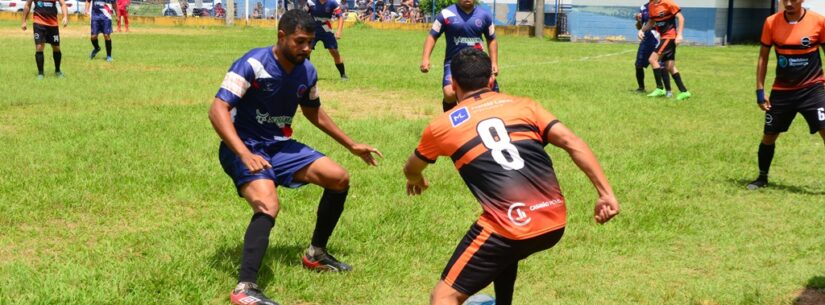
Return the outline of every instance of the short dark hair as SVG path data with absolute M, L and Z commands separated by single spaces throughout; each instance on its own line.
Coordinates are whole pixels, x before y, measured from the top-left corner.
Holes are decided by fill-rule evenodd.
M 278 24 L 278 31 L 284 31 L 286 35 L 293 34 L 299 27 L 302 31 L 314 33 L 316 25 L 314 18 L 306 11 L 299 9 L 292 9 L 283 14 Z
M 461 88 L 466 91 L 480 89 L 489 86 L 489 80 L 492 74 L 492 67 L 491 60 L 487 54 L 482 51 L 475 48 L 470 47 L 463 49 L 457 54 L 452 57 L 450 68 L 453 80 Z

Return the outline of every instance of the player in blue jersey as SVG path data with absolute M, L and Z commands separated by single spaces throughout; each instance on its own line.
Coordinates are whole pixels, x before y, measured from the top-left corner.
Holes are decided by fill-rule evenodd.
M 309 11 L 316 21 L 316 27 L 315 38 L 312 43 L 313 51 L 318 41 L 322 41 L 325 48 L 329 51 L 333 58 L 342 80 L 349 80 L 345 72 L 345 67 L 338 49 L 337 39 L 341 39 L 341 35 L 343 27 L 344 19 L 342 16 L 342 10 L 339 4 L 336 0 L 307 0 L 307 6 Z M 337 18 L 337 29 L 333 35 L 331 21 L 333 17 Z
M 644 69 L 649 66 L 649 56 L 655 51 L 656 47 L 659 43 L 659 33 L 651 29 L 644 33 L 644 37 L 641 41 L 637 50 L 635 66 L 636 68 L 636 77 L 638 85 L 637 92 L 641 93 L 645 93 L 644 73 Z M 636 25 L 637 30 L 641 29 L 642 25 L 648 22 L 649 16 L 647 2 L 641 6 L 639 11 L 635 16 L 637 22 Z M 662 81 L 669 84 L 670 82 L 669 75 L 665 72 L 662 76 Z M 667 92 L 669 98 L 673 93 Z M 664 63 L 660 61 L 660 66 L 664 66 Z
M 445 112 L 456 105 L 456 96 L 451 86 L 452 82 L 450 68 L 450 62 L 453 56 L 466 47 L 472 47 L 483 50 L 482 37 L 486 40 L 487 48 L 491 59 L 494 77 L 498 75 L 497 51 L 498 47 L 495 37 L 495 29 L 492 16 L 487 12 L 476 7 L 474 0 L 459 0 L 459 2 L 444 9 L 438 14 L 426 39 L 420 69 L 424 74 L 430 70 L 430 57 L 436 41 L 442 34 L 446 33 L 446 50 L 444 66 L 444 75 L 442 80 L 443 98 L 442 105 Z M 497 83 L 493 89 L 498 91 Z
M 86 0 L 86 15 L 89 15 L 91 10 L 91 42 L 93 46 L 93 50 L 90 54 L 90 59 L 93 59 L 100 50 L 98 39 L 100 32 L 104 35 L 107 56 L 105 61 L 112 62 L 112 58 L 111 54 L 112 50 L 112 43 L 111 39 L 113 6 L 114 0 Z
M 233 63 L 226 75 L 209 111 L 210 121 L 222 140 L 219 150 L 219 159 L 224 170 L 232 179 L 239 195 L 246 199 L 254 212 L 245 234 L 238 284 L 230 295 L 233 304 L 278 304 L 266 297 L 256 285 L 257 277 L 280 206 L 276 190 L 278 186 L 294 188 L 310 183 L 324 187 L 317 213 L 317 219 L 311 243 L 301 261 L 306 268 L 322 271 L 348 271 L 352 268 L 329 254 L 326 249 L 327 243 L 343 211 L 349 187 L 349 175 L 345 169 L 319 152 L 291 138 L 293 118 L 299 105 L 307 120 L 372 166 L 378 164 L 372 154 L 382 155 L 377 149 L 354 141 L 342 131 L 322 109 L 316 87 L 318 78 L 314 67 L 306 58 L 310 54 L 315 32 L 315 22 L 311 15 L 302 10 L 290 10 L 283 15 L 278 25 L 277 45 L 252 50 Z

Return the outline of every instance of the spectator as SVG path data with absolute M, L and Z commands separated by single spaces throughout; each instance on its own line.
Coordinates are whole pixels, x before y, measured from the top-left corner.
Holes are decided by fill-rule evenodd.
M 187 17 L 188 13 L 188 1 L 186 0 L 179 0 L 179 4 L 181 9 L 181 12 L 184 17 Z
M 225 10 L 223 7 L 221 2 L 216 2 L 214 6 L 213 7 L 213 16 L 215 16 L 217 18 L 224 18 L 225 16 Z
M 129 4 L 130 6 L 130 0 L 117 0 L 117 16 L 118 20 L 117 25 L 117 31 L 121 33 L 121 28 L 122 20 L 125 24 L 126 32 L 129 32 L 128 9 Z
M 257 19 L 261 19 L 263 16 L 263 6 L 261 2 L 257 2 L 257 3 L 252 13 L 252 18 Z

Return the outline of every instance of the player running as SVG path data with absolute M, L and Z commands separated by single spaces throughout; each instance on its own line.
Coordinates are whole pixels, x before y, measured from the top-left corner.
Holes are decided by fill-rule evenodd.
M 449 261 L 431 295 L 431 305 L 458 305 L 491 283 L 495 283 L 496 305 L 511 305 L 519 260 L 534 253 L 553 247 L 562 237 L 566 223 L 566 207 L 549 157 L 543 147 L 549 143 L 565 149 L 580 169 L 587 174 L 599 194 L 595 207 L 595 220 L 603 224 L 619 213 L 619 205 L 607 180 L 596 158 L 585 142 L 577 137 L 554 116 L 532 100 L 492 92 L 493 77 L 490 58 L 482 51 L 469 48 L 459 52 L 452 60 L 453 89 L 460 101 L 454 109 L 434 119 L 425 129 L 418 146 L 407 162 L 404 171 L 407 178 L 407 194 L 418 195 L 430 186 L 421 173 L 429 163 L 434 163 L 439 156 L 449 156 L 470 190 L 483 207 L 483 214 L 471 227 Z
M 765 111 L 764 133 L 758 151 L 759 177 L 748 185 L 748 189 L 757 189 L 768 185 L 768 175 L 775 150 L 775 143 L 780 134 L 788 130 L 797 113 L 801 114 L 807 122 L 811 134 L 818 132 L 825 141 L 825 92 L 821 58 L 819 52 L 820 44 L 825 43 L 825 17 L 802 7 L 803 0 L 783 0 L 786 9 L 767 18 L 763 26 L 760 51 L 757 65 L 756 92 L 757 102 L 761 110 Z M 775 47 L 777 58 L 776 75 L 769 100 L 764 93 L 764 85 L 770 48 Z
M 90 59 L 93 59 L 101 49 L 98 42 L 98 34 L 103 33 L 105 41 L 105 46 L 107 55 L 106 60 L 108 62 L 112 62 L 112 43 L 111 39 L 112 27 L 112 17 L 114 0 L 86 0 L 86 15 L 89 15 L 91 9 L 91 42 L 93 46 L 93 49 L 90 54 Z
M 339 4 L 336 0 L 308 0 L 307 5 L 310 14 L 316 19 L 316 28 L 315 37 L 312 43 L 313 51 L 318 41 L 322 41 L 325 47 L 330 53 L 333 58 L 342 80 L 349 80 L 345 72 L 345 67 L 338 49 L 337 39 L 341 39 L 341 34 L 343 29 L 344 19 L 342 16 L 342 10 Z M 337 29 L 333 35 L 332 31 L 331 21 L 332 17 L 337 18 Z
M 60 68 L 62 56 L 60 48 L 60 39 L 58 22 L 57 17 L 57 3 L 59 2 L 62 12 L 62 24 L 65 28 L 68 24 L 67 8 L 64 0 L 27 0 L 24 6 L 21 29 L 26 32 L 27 26 L 28 11 L 31 11 L 31 5 L 34 1 L 35 6 L 33 14 L 33 26 L 34 38 L 36 49 L 35 56 L 38 73 L 37 78 L 42 80 L 44 77 L 44 53 L 45 43 L 49 43 L 52 49 L 55 68 L 55 75 L 59 78 L 63 78 L 64 75 Z
M 450 59 L 461 50 L 468 47 L 473 47 L 483 51 L 482 36 L 486 39 L 487 47 L 492 63 L 493 75 L 498 76 L 497 43 L 492 16 L 482 9 L 476 8 L 474 0 L 461 0 L 456 4 L 450 5 L 438 14 L 425 41 L 422 59 L 420 67 L 421 72 L 425 73 L 429 71 L 431 54 L 437 40 L 442 34 L 446 33 L 446 51 L 444 65 L 444 73 L 442 81 L 443 97 L 442 105 L 445 112 L 456 105 L 456 95 L 451 86 L 451 80 Z M 493 90 L 498 91 L 497 83 Z
M 649 29 L 641 41 L 637 50 L 635 66 L 636 68 L 636 78 L 638 86 L 635 92 L 646 93 L 644 80 L 645 76 L 644 69 L 649 66 L 649 59 L 659 42 L 658 32 Z M 641 29 L 642 25 L 648 22 L 649 16 L 647 4 L 645 4 L 640 7 L 639 11 L 635 16 L 637 22 L 636 27 L 637 29 Z M 669 85 L 670 80 L 668 74 L 662 73 L 663 81 Z M 661 60 L 658 64 L 662 65 Z
M 302 259 L 303 265 L 307 268 L 322 271 L 350 271 L 352 266 L 339 261 L 326 251 L 327 243 L 343 211 L 349 187 L 349 175 L 345 169 L 316 150 L 292 139 L 292 121 L 299 105 L 307 120 L 372 166 L 378 164 L 371 153 L 382 156 L 378 150 L 368 145 L 356 143 L 342 131 L 322 109 L 316 88 L 317 80 L 316 70 L 306 58 L 310 53 L 315 31 L 315 21 L 306 11 L 292 10 L 285 13 L 278 24 L 278 38 L 276 46 L 253 49 L 235 62 L 228 71 L 209 111 L 209 118 L 222 141 L 219 150 L 219 157 L 223 169 L 233 180 L 239 195 L 246 199 L 254 213 L 246 231 L 238 284 L 231 294 L 231 302 L 235 304 L 277 304 L 266 297 L 256 285 L 257 277 L 279 209 L 280 203 L 276 190 L 278 186 L 294 188 L 310 183 L 323 187 L 324 191 L 319 204 L 316 224 L 311 243 Z
M 642 26 L 638 33 L 639 39 L 643 39 L 646 31 L 654 29 L 658 32 L 661 38 L 655 52 L 650 55 L 649 62 L 653 68 L 654 76 L 658 88 L 647 96 L 654 97 L 667 96 L 671 90 L 669 82 L 664 82 L 664 89 L 662 89 L 663 85 L 663 75 L 669 72 L 680 91 L 676 99 L 680 101 L 690 98 L 693 95 L 687 90 L 675 65 L 676 51 L 677 45 L 681 44 L 683 37 L 684 23 L 685 19 L 681 11 L 680 7 L 671 0 L 650 0 L 648 7 L 650 20 Z M 660 60 L 665 62 L 666 70 L 659 63 Z M 678 27 L 676 22 L 678 19 Z

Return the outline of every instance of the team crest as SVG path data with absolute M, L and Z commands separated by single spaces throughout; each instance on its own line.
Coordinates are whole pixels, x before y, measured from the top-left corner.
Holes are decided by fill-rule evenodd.
M 306 85 L 302 84 L 297 88 L 297 97 L 299 98 L 303 98 L 305 95 L 308 89 Z
M 788 61 L 787 57 L 783 56 L 778 56 L 778 57 L 777 61 L 779 66 L 782 68 L 784 68 L 788 66 Z
M 482 21 L 480 19 L 476 19 L 475 22 L 475 24 L 477 27 L 481 27 L 482 25 Z
M 807 36 L 806 36 L 802 38 L 801 41 L 802 46 L 806 47 L 810 47 L 810 42 L 811 44 L 810 38 Z

